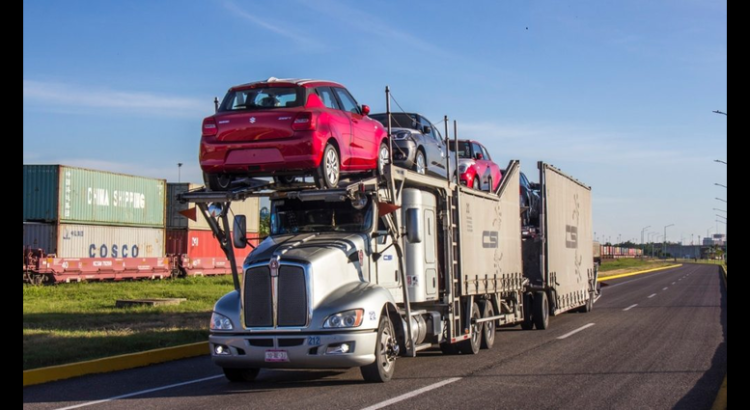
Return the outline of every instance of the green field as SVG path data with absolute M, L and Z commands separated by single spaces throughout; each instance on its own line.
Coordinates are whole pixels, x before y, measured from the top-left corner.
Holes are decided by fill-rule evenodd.
M 62 364 L 207 340 L 210 315 L 214 303 L 233 288 L 231 276 L 221 277 L 111 283 L 87 283 L 52 286 L 23 286 L 23 370 Z M 137 299 L 141 298 L 187 298 L 186 302 L 176 306 L 115 308 L 116 299 Z

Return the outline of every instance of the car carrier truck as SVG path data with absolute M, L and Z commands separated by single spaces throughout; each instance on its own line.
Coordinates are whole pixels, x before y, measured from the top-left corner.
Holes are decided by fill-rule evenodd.
M 252 381 L 262 368 L 360 368 L 365 381 L 386 382 L 393 376 L 398 356 L 414 357 L 420 351 L 437 347 L 447 354 L 476 354 L 493 346 L 497 326 L 521 325 L 524 329 L 547 329 L 550 316 L 573 310 L 590 311 L 599 294 L 592 252 L 591 188 L 545 163 L 537 163 L 542 197 L 539 236 L 522 239 L 519 194 L 520 162 L 511 161 L 497 192 L 480 192 L 455 183 L 388 165 L 378 175 L 341 188 L 324 190 L 290 186 L 273 190 L 273 183 L 259 182 L 225 192 L 200 191 L 183 194 L 182 200 L 195 203 L 208 219 L 232 266 L 235 289 L 217 302 L 211 319 L 210 342 L 212 357 L 230 381 Z M 237 214 L 230 224 L 231 202 L 259 195 L 271 196 L 271 234 L 248 255 L 238 270 L 232 247 L 245 247 L 245 217 Z

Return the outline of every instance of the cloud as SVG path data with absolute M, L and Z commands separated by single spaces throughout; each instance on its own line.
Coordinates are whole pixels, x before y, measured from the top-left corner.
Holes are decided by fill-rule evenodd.
M 160 95 L 142 92 L 125 91 L 102 88 L 92 88 L 79 85 L 56 82 L 47 82 L 23 79 L 23 95 L 24 105 L 28 104 L 49 111 L 80 112 L 89 112 L 93 107 L 97 110 L 109 110 L 113 112 L 144 113 L 157 113 L 161 116 L 199 116 L 206 111 L 206 104 L 201 100 L 181 97 Z M 77 111 L 81 109 L 87 109 L 84 111 Z
M 325 9 L 325 15 L 339 21 L 339 22 L 359 31 L 381 38 L 389 40 L 400 47 L 407 46 L 412 46 L 406 48 L 420 50 L 431 54 L 437 57 L 446 57 L 451 55 L 451 54 L 436 46 L 404 31 L 395 28 L 389 25 L 374 15 L 349 6 L 350 2 L 341 2 L 326 0 L 305 1 L 300 2 L 306 7 L 317 12 Z
M 320 45 L 311 39 L 309 35 L 297 31 L 276 21 L 265 18 L 261 18 L 255 15 L 249 13 L 230 0 L 223 1 L 223 6 L 229 11 L 261 28 L 287 38 L 301 45 L 308 47 L 319 47 Z

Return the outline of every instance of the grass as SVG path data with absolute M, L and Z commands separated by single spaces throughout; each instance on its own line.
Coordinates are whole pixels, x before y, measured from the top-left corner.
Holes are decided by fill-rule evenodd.
M 604 277 L 619 274 L 632 272 L 656 268 L 675 264 L 672 260 L 663 261 L 661 260 L 652 260 L 646 259 L 642 260 L 638 258 L 619 258 L 621 259 L 605 260 L 599 268 L 600 276 Z
M 232 278 L 227 276 L 206 278 L 193 278 L 173 280 L 108 283 L 87 283 L 52 286 L 23 286 L 23 370 L 75 362 L 207 340 L 209 319 L 214 303 L 222 296 L 232 290 Z M 115 300 L 136 298 L 187 298 L 186 302 L 176 306 L 115 308 Z

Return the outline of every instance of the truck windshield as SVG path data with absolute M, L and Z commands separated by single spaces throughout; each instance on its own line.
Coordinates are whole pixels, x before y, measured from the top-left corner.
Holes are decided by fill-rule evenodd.
M 271 231 L 272 235 L 308 232 L 329 232 L 334 231 L 360 233 L 370 232 L 373 223 L 372 206 L 372 201 L 368 201 L 367 205 L 361 210 L 355 209 L 349 200 L 341 202 L 308 201 L 304 202 L 296 200 L 285 199 L 272 202 Z

